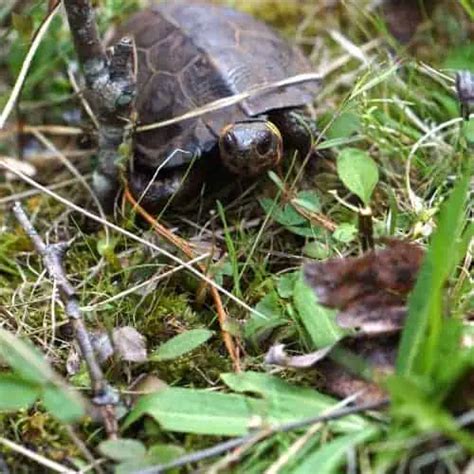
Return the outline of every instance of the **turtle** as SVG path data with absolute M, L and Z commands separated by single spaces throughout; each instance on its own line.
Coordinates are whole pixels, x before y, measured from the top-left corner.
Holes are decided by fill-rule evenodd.
M 119 27 L 115 34 L 115 40 L 127 36 L 134 38 L 137 61 L 137 95 L 135 105 L 140 125 L 154 123 L 179 116 L 211 102 L 250 90 L 255 87 L 281 80 L 299 74 L 313 72 L 311 65 L 302 52 L 264 23 L 245 13 L 223 6 L 200 3 L 166 2 L 152 6 L 135 14 Z M 290 147 L 305 153 L 309 151 L 316 128 L 315 123 L 306 112 L 320 86 L 319 81 L 314 80 L 286 86 L 249 97 L 239 103 L 163 127 L 136 134 L 134 138 L 134 155 L 130 167 L 128 180 L 131 191 L 144 207 L 159 208 L 173 195 L 173 203 L 190 203 L 210 172 L 219 184 L 225 175 L 230 181 L 244 178 L 254 179 L 279 164 L 284 149 Z

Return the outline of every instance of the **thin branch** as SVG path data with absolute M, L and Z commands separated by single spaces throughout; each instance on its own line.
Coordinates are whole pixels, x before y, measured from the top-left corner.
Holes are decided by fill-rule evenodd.
M 74 42 L 76 52 L 84 74 L 87 88 L 87 102 L 91 105 L 98 122 L 99 163 L 94 178 L 95 189 L 105 208 L 111 211 L 119 186 L 119 163 L 121 159 L 119 148 L 128 133 L 126 127 L 133 110 L 133 100 L 135 96 L 135 75 L 133 70 L 134 60 L 134 45 L 131 39 L 124 37 L 113 47 L 105 51 L 99 35 L 96 23 L 94 10 L 90 0 L 63 0 Z
M 278 433 L 284 433 L 312 425 L 336 420 L 350 415 L 357 414 L 370 410 L 376 410 L 385 407 L 389 405 L 389 399 L 384 400 L 351 407 L 347 407 L 324 414 L 276 426 L 257 433 L 251 433 L 247 435 L 220 443 L 212 447 L 183 456 L 167 464 L 159 465 L 140 470 L 134 471 L 134 474 L 159 474 L 171 469 L 204 460 L 208 458 L 217 456 L 246 444 L 255 442 L 256 438 L 263 439 Z
M 79 346 L 82 356 L 86 363 L 91 381 L 92 390 L 94 395 L 93 402 L 100 407 L 104 424 L 107 432 L 110 437 L 116 436 L 117 430 L 117 421 L 114 408 L 118 401 L 118 397 L 115 391 L 107 384 L 101 368 L 96 359 L 88 331 L 85 326 L 75 289 L 69 281 L 64 268 L 63 261 L 68 247 L 67 243 L 46 244 L 36 230 L 18 201 L 12 208 L 16 218 L 33 243 L 36 250 L 41 257 L 50 277 L 55 283 L 65 307 L 65 311 L 74 330 L 74 334 Z

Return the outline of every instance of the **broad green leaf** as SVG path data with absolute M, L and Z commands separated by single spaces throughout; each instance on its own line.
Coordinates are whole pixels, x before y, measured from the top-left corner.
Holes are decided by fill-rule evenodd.
M 40 384 L 45 384 L 54 379 L 54 373 L 44 359 L 42 354 L 30 342 L 20 339 L 4 329 L 0 329 L 0 359 L 2 359 L 16 372 L 24 379 Z
M 195 349 L 204 343 L 213 336 L 214 332 L 206 329 L 193 329 L 180 334 L 165 342 L 151 355 L 150 360 L 159 361 L 169 360 L 177 358 Z
M 377 166 L 367 152 L 354 148 L 349 147 L 342 150 L 337 159 L 337 169 L 339 177 L 344 184 L 349 190 L 360 198 L 367 207 L 373 191 L 379 179 L 379 175 Z
M 415 373 L 428 375 L 436 358 L 436 353 L 441 335 L 442 321 L 442 298 L 444 285 L 461 255 L 459 250 L 463 243 L 460 238 L 465 215 L 465 203 L 469 187 L 470 177 L 466 176 L 459 181 L 448 199 L 441 209 L 437 228 L 433 236 L 413 291 L 409 298 L 408 307 L 408 315 L 402 335 L 397 362 L 397 373 L 406 375 Z
M 300 275 L 295 285 L 293 298 L 295 307 L 303 324 L 309 335 L 315 348 L 322 348 L 333 344 L 343 336 L 344 332 L 335 322 L 335 311 L 327 308 L 319 304 L 313 290 L 305 283 L 301 271 Z
M 378 430 L 374 426 L 369 426 L 358 432 L 348 435 L 340 436 L 316 449 L 310 454 L 299 464 L 297 468 L 292 471 L 292 474 L 305 474 L 309 473 L 328 474 L 339 473 L 347 458 L 347 453 L 359 444 L 372 438 L 377 434 Z
M 144 415 L 148 415 L 155 419 L 165 430 L 210 435 L 236 436 L 246 434 L 251 427 L 251 422 L 258 416 L 265 417 L 266 409 L 264 402 L 239 395 L 222 393 L 191 389 L 170 387 L 159 392 L 142 397 L 126 419 L 125 426 L 128 426 Z
M 120 438 L 118 439 L 112 439 L 101 442 L 98 448 L 103 455 L 116 461 L 125 461 L 133 459 L 137 460 L 146 455 L 146 447 L 139 441 L 134 439 Z
M 49 383 L 43 390 L 42 398 L 44 405 L 49 412 L 58 419 L 64 422 L 70 422 L 75 421 L 84 416 L 85 410 L 83 401 L 77 392 L 71 389 L 64 387 L 59 387 Z
M 22 379 L 15 375 L 6 373 L 4 374 L 0 374 L 0 410 L 15 410 L 28 408 L 30 406 L 36 401 L 41 391 L 41 387 L 26 380 Z
M 268 408 L 273 417 L 278 419 L 282 422 L 314 416 L 329 410 L 337 404 L 336 400 L 311 388 L 293 385 L 277 377 L 268 374 L 249 371 L 250 372 L 220 374 L 222 379 L 228 387 L 237 392 L 253 393 L 262 396 L 268 403 Z M 337 431 L 349 432 L 357 431 L 366 426 L 367 422 L 361 417 L 351 416 L 330 424 Z

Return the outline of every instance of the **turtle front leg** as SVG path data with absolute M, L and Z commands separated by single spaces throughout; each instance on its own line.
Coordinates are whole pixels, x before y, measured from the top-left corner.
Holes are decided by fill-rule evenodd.
M 296 149 L 304 157 L 312 150 L 313 146 L 321 140 L 321 135 L 314 121 L 307 116 L 303 110 L 293 110 L 281 111 L 282 110 L 269 114 L 269 120 L 276 125 L 282 134 L 285 149 Z

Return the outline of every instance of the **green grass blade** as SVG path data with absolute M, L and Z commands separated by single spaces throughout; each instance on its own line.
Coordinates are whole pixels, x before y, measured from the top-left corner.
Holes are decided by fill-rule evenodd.
M 397 363 L 397 371 L 400 375 L 421 374 L 430 370 L 435 359 L 434 352 L 441 336 L 442 316 L 442 293 L 443 287 L 459 258 L 460 237 L 464 223 L 465 205 L 469 184 L 469 177 L 465 177 L 459 181 L 446 203 L 442 206 L 437 229 L 433 236 L 431 243 L 424 261 L 414 290 L 409 299 L 409 313 L 402 336 Z

